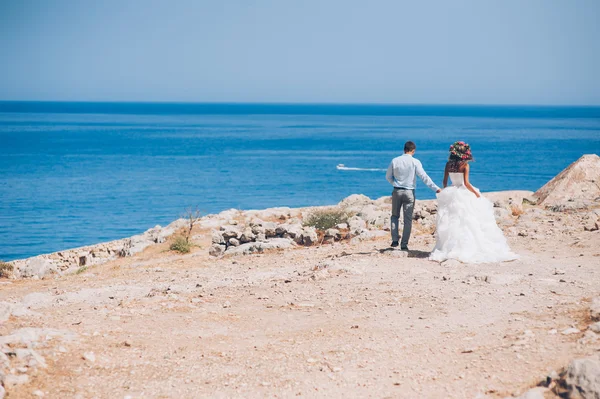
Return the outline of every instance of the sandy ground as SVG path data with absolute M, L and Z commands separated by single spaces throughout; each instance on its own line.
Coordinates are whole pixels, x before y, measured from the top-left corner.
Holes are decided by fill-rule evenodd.
M 60 336 L 40 342 L 36 349 L 46 359 L 47 367 L 28 371 L 30 382 L 8 388 L 8 398 L 29 398 L 35 394 L 49 398 L 180 398 L 209 397 L 295 397 L 500 398 L 525 391 L 551 372 L 566 366 L 571 359 L 600 351 L 600 340 L 582 338 L 589 323 L 589 300 L 600 293 L 600 231 L 586 232 L 580 226 L 545 228 L 558 214 L 540 215 L 538 235 L 509 235 L 510 246 L 523 257 L 519 261 L 497 264 L 468 265 L 450 261 L 441 264 L 426 259 L 435 237 L 423 234 L 412 237 L 410 253 L 389 250 L 387 237 L 353 244 L 342 243 L 218 260 L 207 255 L 210 234 L 191 254 L 179 255 L 167 250 L 167 243 L 153 247 L 133 258 L 125 258 L 88 269 L 80 274 L 53 279 L 4 282 L 0 285 L 0 301 L 25 302 L 36 315 L 12 317 L 0 326 L 3 336 L 23 327 L 53 328 L 78 334 L 72 341 Z M 581 331 L 563 335 L 571 326 Z M 564 215 L 565 224 L 576 223 Z

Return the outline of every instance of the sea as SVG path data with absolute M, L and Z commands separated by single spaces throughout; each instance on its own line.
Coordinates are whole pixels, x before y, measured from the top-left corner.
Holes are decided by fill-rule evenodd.
M 0 259 L 7 261 L 132 236 L 156 225 L 165 225 L 183 215 L 187 209 L 198 209 L 205 215 L 232 208 L 246 210 L 273 207 L 300 207 L 335 204 L 351 194 L 359 193 L 374 198 L 390 195 L 391 187 L 385 178 L 385 170 L 393 158 L 402 154 L 405 141 L 413 140 L 417 147 L 415 157 L 421 160 L 427 172 L 440 186 L 450 143 L 460 140 L 470 143 L 475 160 L 471 166 L 471 182 L 483 191 L 516 190 L 536 190 L 583 154 L 600 152 L 600 107 L 480 106 L 412 105 L 115 103 L 65 102 L 0 102 Z M 435 199 L 435 194 L 419 181 L 416 193 L 418 199 Z

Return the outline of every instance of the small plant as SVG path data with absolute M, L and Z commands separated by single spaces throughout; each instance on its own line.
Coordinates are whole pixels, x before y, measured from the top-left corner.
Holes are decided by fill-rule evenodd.
M 347 223 L 348 219 L 352 216 L 349 212 L 339 208 L 332 208 L 328 209 L 324 209 L 316 210 L 311 213 L 307 216 L 303 222 L 304 226 L 310 226 L 314 227 L 318 230 L 324 231 L 328 229 L 333 228 L 337 225 L 343 223 Z
M 79 268 L 75 273 L 76 274 L 80 274 L 86 271 L 88 268 L 87 266 L 83 266 Z
M 191 248 L 191 245 L 188 238 L 183 236 L 177 236 L 171 244 L 169 249 L 182 253 L 189 253 Z
M 0 278 L 8 278 L 12 275 L 14 268 L 15 267 L 11 264 L 3 261 L 0 261 Z

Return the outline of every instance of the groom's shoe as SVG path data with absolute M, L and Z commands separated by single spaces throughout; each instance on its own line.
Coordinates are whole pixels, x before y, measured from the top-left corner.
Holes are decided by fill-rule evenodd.
M 390 246 L 393 247 L 398 247 L 399 243 L 398 241 L 393 241 Z
M 402 246 L 401 249 L 403 251 L 409 251 L 409 248 L 406 246 Z

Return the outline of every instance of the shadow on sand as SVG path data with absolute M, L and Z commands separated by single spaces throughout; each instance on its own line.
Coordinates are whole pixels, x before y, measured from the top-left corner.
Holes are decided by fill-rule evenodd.
M 431 252 L 427 251 L 413 250 L 408 250 L 408 256 L 406 257 L 413 258 L 428 258 Z M 400 251 L 398 250 L 399 249 L 387 247 L 389 248 L 380 249 L 379 252 L 383 254 L 383 253 L 395 251 Z

